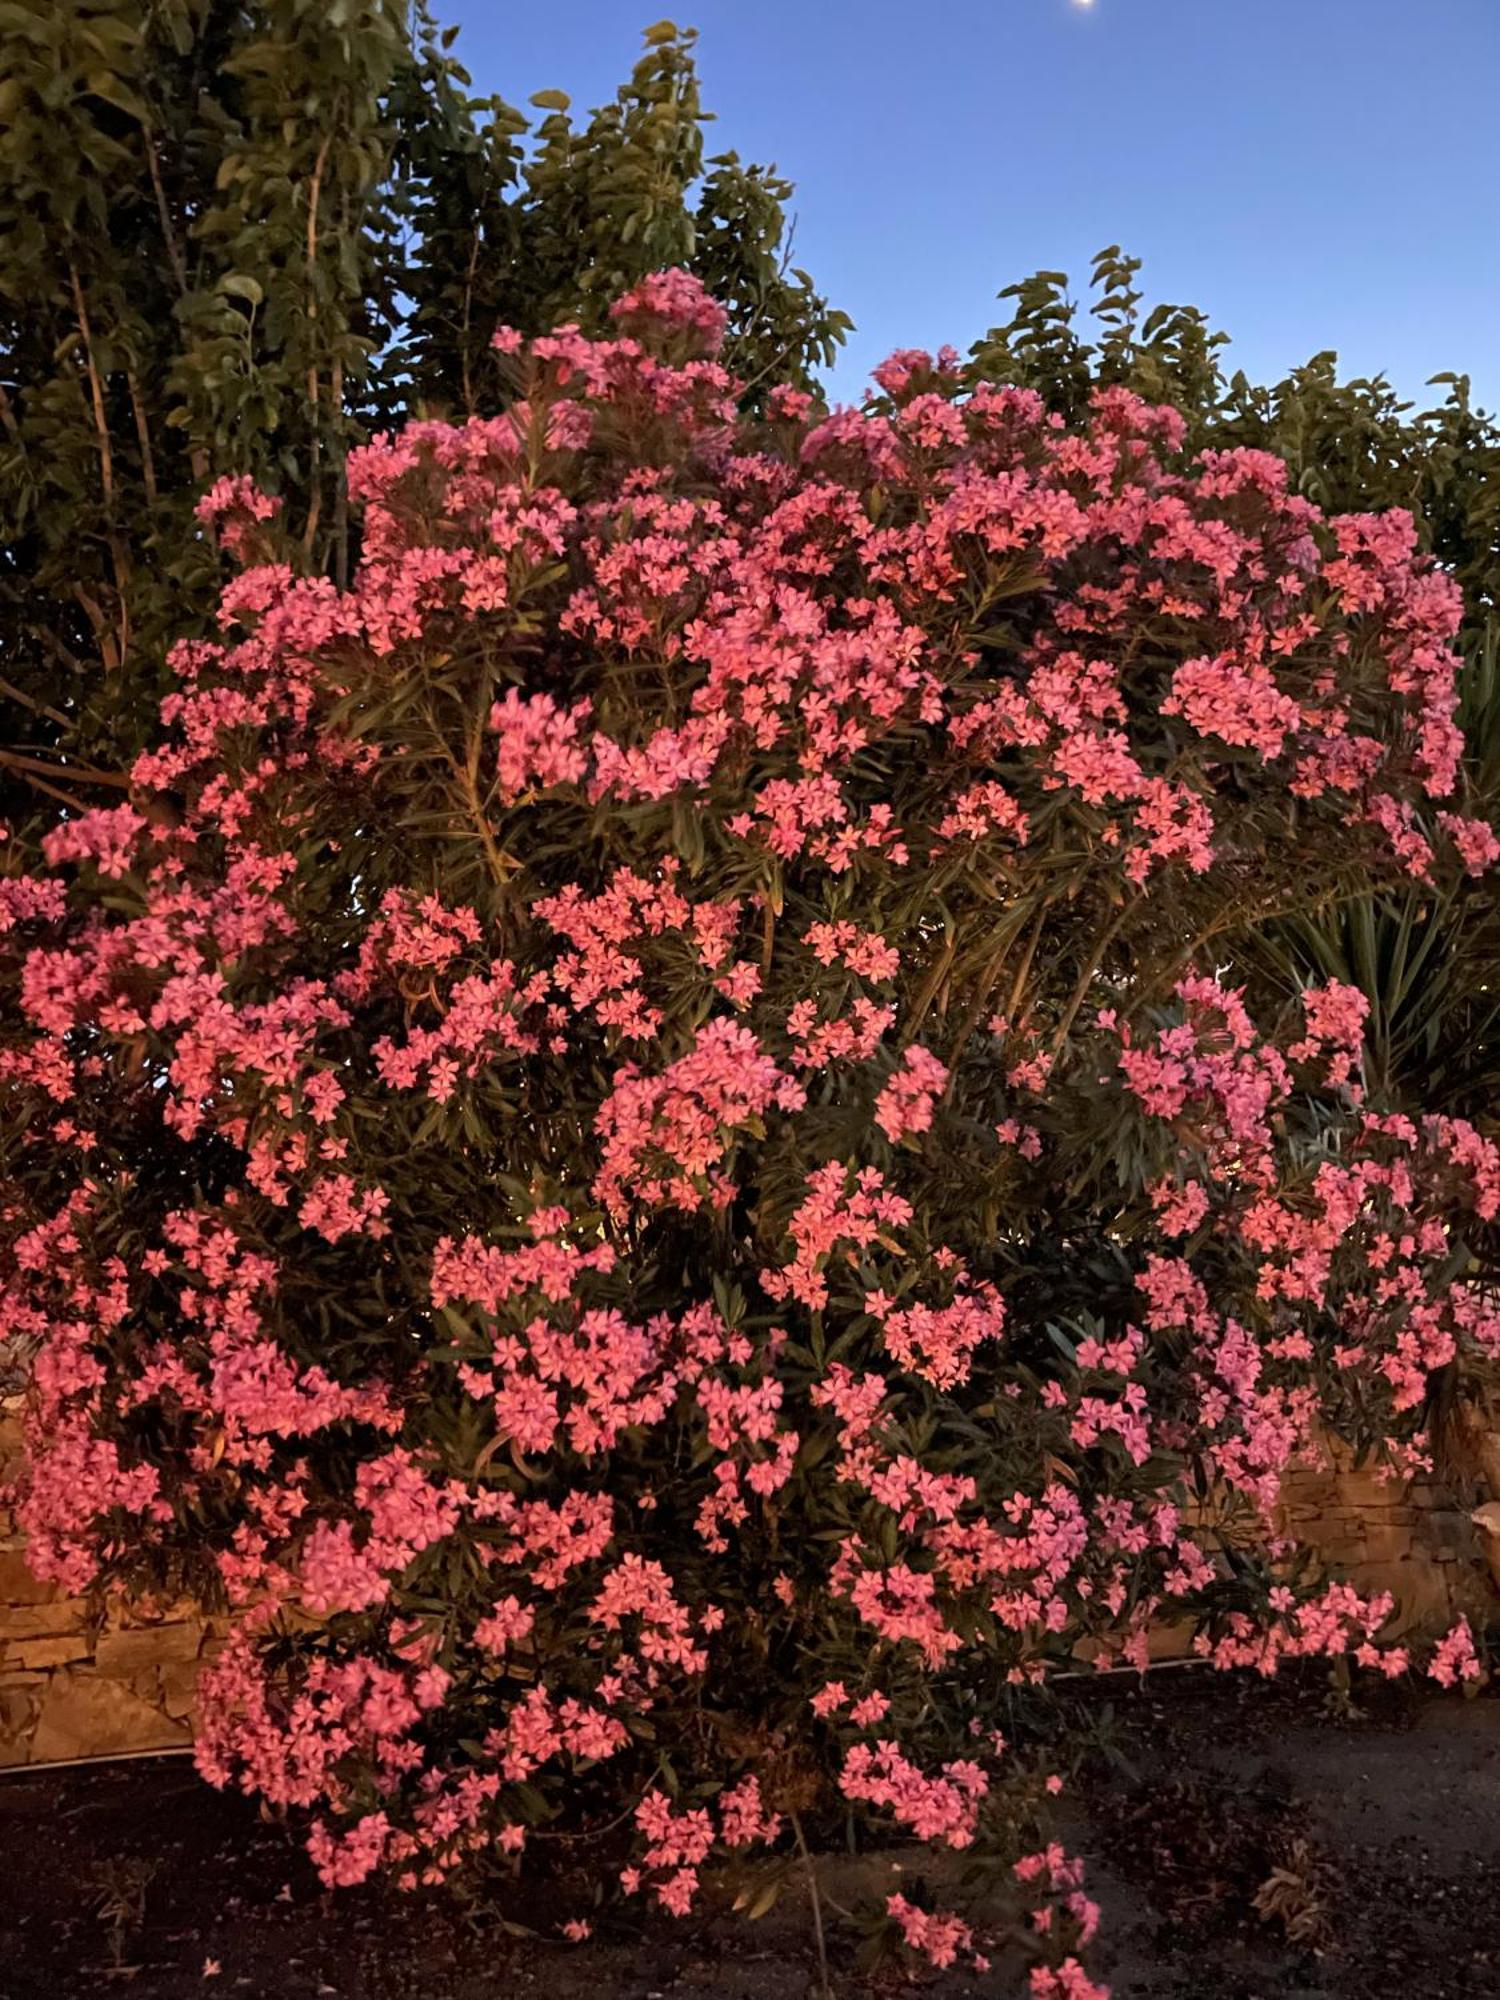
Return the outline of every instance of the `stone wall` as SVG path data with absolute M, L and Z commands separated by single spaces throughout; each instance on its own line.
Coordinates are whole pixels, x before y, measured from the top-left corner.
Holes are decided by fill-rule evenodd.
M 22 1541 L 9 1512 L 0 1505 L 0 1766 L 49 1762 L 183 1745 L 191 1741 L 190 1719 L 198 1667 L 214 1635 L 190 1605 L 165 1607 L 157 1618 L 123 1616 L 36 1580 L 26 1566 Z M 0 1405 L 0 1491 L 18 1453 L 19 1439 L 14 1405 Z
M 1469 1510 L 1440 1484 L 1430 1479 L 1404 1483 L 1381 1480 L 1373 1468 L 1355 1470 L 1348 1452 L 1336 1447 L 1326 1471 L 1300 1470 L 1288 1476 L 1283 1489 L 1283 1513 L 1288 1532 L 1314 1548 L 1328 1567 L 1368 1596 L 1389 1590 L 1397 1601 L 1399 1634 L 1442 1633 L 1462 1614 L 1476 1625 L 1493 1621 L 1499 1609 L 1482 1542 Z
M 189 1741 L 194 1688 L 200 1662 L 215 1644 L 214 1630 L 187 1605 L 166 1608 L 157 1618 L 131 1617 L 64 1595 L 31 1577 L 12 1518 L 0 1507 L 0 1766 L 55 1761 L 182 1745 Z M 1441 1633 L 1462 1613 L 1477 1621 L 1494 1616 L 1495 1595 L 1470 1516 L 1436 1483 L 1391 1484 L 1336 1454 L 1325 1471 L 1298 1471 L 1285 1484 L 1287 1529 L 1318 1549 L 1327 1565 L 1368 1594 L 1390 1589 L 1397 1599 L 1403 1633 Z M 0 1484 L 18 1445 L 14 1407 L 0 1406 Z M 1165 1625 L 1153 1637 L 1151 1653 L 1165 1660 L 1186 1651 L 1187 1629 Z
M 1404 1639 L 1442 1635 L 1463 1615 L 1479 1630 L 1500 1620 L 1500 1596 L 1490 1566 L 1500 1578 L 1500 1518 L 1490 1547 L 1475 1527 L 1473 1514 L 1450 1491 L 1432 1479 L 1398 1483 L 1380 1478 L 1372 1467 L 1357 1469 L 1348 1450 L 1329 1439 L 1326 1464 L 1320 1469 L 1298 1469 L 1285 1477 L 1277 1522 L 1282 1532 L 1309 1548 L 1325 1572 L 1347 1580 L 1366 1597 L 1390 1592 L 1397 1604 L 1388 1637 Z M 1148 1629 L 1147 1654 L 1155 1664 L 1189 1657 L 1195 1632 L 1190 1620 L 1170 1620 Z M 1488 1483 L 1500 1492 L 1500 1452 L 1497 1448 Z M 1100 1649 L 1088 1641 L 1078 1650 L 1080 1660 L 1096 1660 Z

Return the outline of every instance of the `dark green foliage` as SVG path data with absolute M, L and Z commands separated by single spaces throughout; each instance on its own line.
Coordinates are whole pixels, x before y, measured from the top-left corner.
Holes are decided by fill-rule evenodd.
M 115 787 L 167 682 L 162 659 L 171 638 L 200 627 L 219 581 L 219 564 L 192 530 L 192 503 L 217 473 L 247 470 L 284 492 L 308 561 L 342 560 L 341 466 L 356 398 L 384 332 L 369 306 L 368 214 L 380 201 L 391 142 L 385 100 L 408 56 L 402 0 L 266 0 L 250 7 L 217 0 L 14 0 L 0 11 L 0 539 L 6 547 L 0 634 L 10 704 L 3 737 L 25 773 L 71 798 L 100 766 Z
M 575 128 L 560 93 L 542 93 L 539 127 L 497 98 L 476 98 L 425 5 L 396 0 L 11 0 L 0 9 L 0 545 L 0 810 L 13 816 L 118 794 L 168 681 L 163 659 L 171 640 L 204 629 L 222 576 L 190 513 L 213 477 L 244 471 L 281 496 L 303 564 L 343 579 L 352 561 L 342 471 L 349 444 L 418 410 L 465 411 L 496 401 L 488 338 L 502 319 L 534 333 L 571 317 L 595 328 L 618 293 L 647 271 L 685 262 L 698 268 L 732 312 L 731 363 L 756 382 L 803 381 L 832 354 L 848 325 L 787 262 L 784 180 L 727 155 L 706 161 L 692 35 L 660 23 L 618 99 Z
M 829 364 L 850 322 L 817 294 L 806 274 L 791 268 L 785 207 L 794 190 L 774 170 L 742 165 L 736 153 L 705 157 L 703 108 L 693 58 L 695 35 L 664 22 L 646 32 L 646 52 L 615 100 L 575 125 L 566 93 L 546 90 L 531 100 L 542 116 L 533 135 L 523 114 L 500 99 L 466 97 L 467 76 L 445 54 L 430 21 L 422 27 L 396 158 L 396 196 L 415 251 L 400 283 L 412 303 L 399 353 L 419 405 L 469 412 L 495 393 L 484 365 L 490 331 L 501 321 L 532 335 L 569 320 L 597 333 L 614 298 L 653 269 L 691 267 L 732 315 L 725 360 L 754 390 L 776 380 L 810 386 L 815 367 Z

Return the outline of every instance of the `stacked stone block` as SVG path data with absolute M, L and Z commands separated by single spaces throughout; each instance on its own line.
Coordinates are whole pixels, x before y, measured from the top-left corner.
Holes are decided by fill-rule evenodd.
M 151 1618 L 67 1595 L 31 1575 L 12 1515 L 0 1500 L 0 1766 L 61 1761 L 186 1745 L 191 1739 L 191 1717 L 199 1666 L 215 1638 L 209 1623 L 188 1603 L 159 1607 Z M 14 1404 L 0 1405 L 0 1494 L 19 1456 L 19 1428 Z

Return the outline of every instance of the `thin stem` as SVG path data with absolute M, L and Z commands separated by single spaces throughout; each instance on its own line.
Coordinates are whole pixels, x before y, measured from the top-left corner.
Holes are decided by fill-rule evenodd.
M 142 134 L 166 252 L 180 298 L 186 300 L 190 290 L 189 279 L 181 247 L 173 226 L 153 136 L 149 127 L 142 125 Z M 209 455 L 200 441 L 189 444 L 189 461 L 195 480 L 204 480 L 209 470 Z
M 1044 902 L 1038 913 L 1037 920 L 1017 971 L 1003 1013 L 1008 1022 L 1013 1020 L 1044 929 L 1049 906 Z
M 175 278 L 179 295 L 186 298 L 189 288 L 186 270 L 180 247 L 171 220 L 156 150 L 150 129 L 143 126 L 143 138 L 167 255 Z
M 466 731 L 466 753 L 463 761 L 457 757 L 429 708 L 425 713 L 428 726 L 460 792 L 470 823 L 478 839 L 492 878 L 499 889 L 506 890 L 516 865 L 497 843 L 486 812 L 479 785 L 479 771 L 487 712 L 482 698 L 478 708 L 469 719 Z
M 335 498 L 334 555 L 335 582 L 341 590 L 348 587 L 349 553 L 349 517 L 347 481 L 342 464 L 338 471 Z M 341 419 L 344 407 L 344 389 L 343 366 L 341 359 L 335 358 L 331 371 L 331 403 L 336 419 Z
M 979 977 L 977 989 L 948 1054 L 949 1080 L 948 1095 L 954 1091 L 960 1057 L 989 1000 L 995 981 L 1003 969 L 1006 957 L 1015 940 L 1016 932 L 1010 931 L 1004 938 Z M 1031 936 L 1013 983 L 1011 997 L 1005 1012 L 1007 1020 L 1013 1016 L 1015 1005 L 1028 973 L 1046 920 L 1048 905 L 1044 902 L 1038 912 Z
M 1118 911 L 1115 918 L 1100 935 L 1071 996 L 1053 1040 L 1052 1055 L 1054 1060 L 1060 1055 L 1070 1030 L 1106 953 L 1135 905 L 1128 901 Z
M 309 459 L 310 483 L 309 509 L 304 534 L 304 551 L 310 561 L 321 511 L 321 434 L 319 426 L 319 385 L 315 342 L 318 314 L 316 271 L 318 244 L 318 212 L 323 177 L 333 136 L 331 130 L 325 136 L 317 154 L 309 184 L 306 238 L 306 263 L 308 294 L 307 312 L 310 352 L 307 379 L 311 432 Z
M 39 701 L 4 677 L 0 677 L 0 693 L 20 703 L 35 713 L 43 716 L 64 728 L 71 727 L 70 719 L 61 711 L 47 703 Z
M 635 1798 L 614 1818 L 602 1826 L 582 1832 L 551 1830 L 543 1828 L 532 1828 L 528 1830 L 528 1840 L 557 1840 L 582 1844 L 602 1839 L 632 1818 L 644 1796 L 644 1791 Z
M 33 772 L 49 777 L 73 777 L 88 782 L 125 790 L 129 790 L 130 780 L 122 774 L 105 771 L 82 764 L 56 764 L 12 750 L 0 750 L 0 764 L 22 772 Z
M 154 507 L 158 500 L 158 485 L 148 422 L 139 383 L 133 371 L 127 370 L 126 379 L 135 419 L 137 433 L 142 455 L 142 470 L 148 504 Z
M 107 511 L 112 514 L 114 506 L 114 467 L 102 386 L 94 355 L 90 324 L 80 278 L 76 266 L 70 262 L 69 270 L 90 387 L 93 412 L 99 447 L 102 486 Z
M 88 671 L 83 662 L 56 634 L 45 627 L 33 627 L 30 635 L 39 640 L 52 656 L 75 675 L 83 675 Z
M 4 384 L 0 382 L 0 421 L 13 442 L 24 447 L 21 431 L 15 413 L 12 399 Z
M 477 215 L 472 235 L 471 252 L 464 285 L 460 348 L 462 395 L 466 415 L 472 416 L 475 409 L 469 355 L 472 302 L 480 248 L 480 224 Z
M 956 932 L 950 931 L 941 951 L 937 954 L 926 978 L 914 1001 L 905 1029 L 906 1041 L 913 1040 L 953 961 L 956 949 Z
M 122 657 L 117 637 L 110 629 L 102 608 L 94 597 L 80 584 L 74 584 L 72 593 L 87 617 L 106 669 L 113 671 L 119 667 Z
M 807 1878 L 819 1970 L 819 1984 L 820 2000 L 832 2000 L 832 1994 L 819 1888 L 816 1869 L 808 1848 L 798 1813 L 790 1812 L 789 1817 L 799 1855 Z
M 75 812 L 85 812 L 89 809 L 86 801 L 81 800 L 28 771 L 22 769 L 17 773 L 27 785 Z M 8 765 L 10 760 L 0 753 L 0 766 Z
M 114 570 L 118 609 L 115 637 L 115 657 L 111 661 L 106 653 L 106 664 L 114 668 L 124 663 L 129 651 L 131 629 L 126 587 L 130 569 L 129 557 L 121 539 L 116 518 L 114 466 L 102 384 L 93 347 L 92 333 L 78 267 L 70 261 L 69 270 L 88 376 L 95 425 L 98 436 L 103 493 L 107 526 L 106 537 Z

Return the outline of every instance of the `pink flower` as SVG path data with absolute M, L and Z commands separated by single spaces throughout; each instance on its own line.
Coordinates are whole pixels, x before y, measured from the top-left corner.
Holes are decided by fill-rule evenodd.
M 945 1066 L 920 1045 L 913 1045 L 904 1055 L 900 1066 L 882 1091 L 876 1105 L 875 1120 L 894 1144 L 906 1135 L 922 1133 L 931 1127 L 934 1102 L 947 1084 L 949 1072 Z
M 1429 1676 L 1441 1686 L 1450 1687 L 1462 1682 L 1480 1678 L 1482 1669 L 1474 1648 L 1472 1632 L 1466 1618 L 1460 1618 L 1438 1644 L 1428 1668 Z

